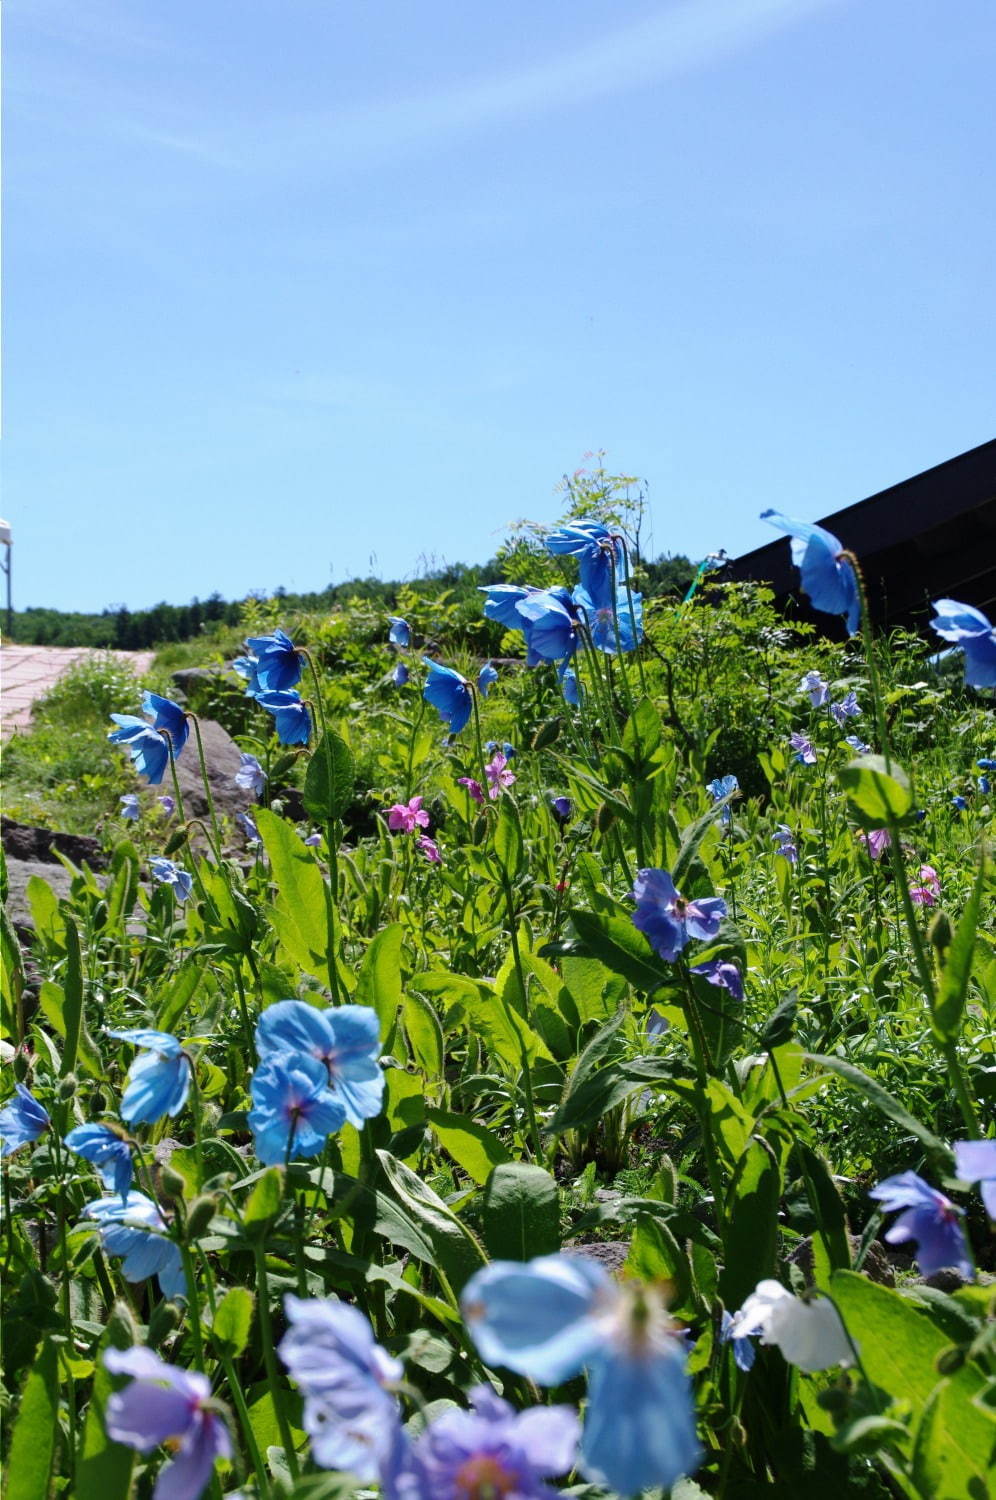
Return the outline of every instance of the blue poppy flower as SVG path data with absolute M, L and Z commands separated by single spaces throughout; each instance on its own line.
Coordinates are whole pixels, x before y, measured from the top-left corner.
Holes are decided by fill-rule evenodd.
M 517 753 L 516 748 L 508 742 L 501 743 L 494 741 L 486 741 L 484 748 L 489 754 L 493 754 L 499 751 L 504 755 L 506 760 L 509 761 L 514 758 Z
M 8 1156 L 37 1139 L 50 1126 L 50 1118 L 44 1107 L 34 1098 L 29 1089 L 20 1083 L 16 1083 L 14 1094 L 0 1113 L 0 1157 Z
M 266 1165 L 282 1164 L 289 1154 L 295 1157 L 313 1157 L 323 1150 L 328 1136 L 341 1128 L 346 1118 L 344 1104 L 330 1089 L 327 1069 L 317 1058 L 299 1053 L 279 1052 L 266 1057 L 254 1072 L 250 1086 L 253 1106 L 248 1115 L 248 1123 L 253 1133 L 256 1155 Z
M 443 1497 L 514 1496 L 516 1500 L 550 1500 L 556 1493 L 544 1480 L 567 1472 L 574 1468 L 581 1425 L 575 1411 L 567 1406 L 535 1407 L 520 1413 L 483 1383 L 469 1390 L 472 1412 L 451 1407 L 437 1416 L 414 1442 L 412 1464 L 419 1500 L 439 1500 Z
M 966 811 L 969 805 L 967 799 L 961 795 L 954 795 L 951 799 L 951 804 L 955 810 L 962 812 Z
M 722 1343 L 732 1342 L 735 1362 L 739 1369 L 745 1372 L 750 1371 L 756 1360 L 756 1349 L 750 1337 L 735 1333 L 734 1316 L 727 1310 L 723 1308 L 722 1315 L 720 1337 Z
M 574 590 L 574 603 L 585 619 L 594 645 L 606 654 L 614 654 L 619 650 L 626 652 L 634 650 L 643 639 L 642 610 L 642 596 L 637 593 L 632 595 L 632 609 L 629 597 L 622 589 L 618 592 L 615 612 L 610 599 L 600 605 L 583 586 Z
M 844 742 L 850 746 L 857 754 L 865 754 L 870 752 L 871 746 L 862 740 L 860 736 L 854 735 L 845 736 Z
M 150 785 L 160 784 L 169 761 L 169 754 L 166 739 L 143 719 L 131 715 L 111 714 L 110 718 L 120 727 L 108 734 L 108 741 L 125 745 L 138 773 L 146 777 Z
M 291 639 L 279 628 L 270 634 L 260 637 L 247 639 L 246 644 L 255 660 L 255 676 L 261 690 L 267 693 L 278 693 L 290 690 L 300 681 L 302 674 L 302 660 Z
M 780 824 L 777 828 L 776 832 L 770 835 L 771 839 L 776 842 L 777 847 L 775 852 L 783 857 L 792 865 L 798 862 L 798 848 L 793 834 L 788 825 Z
M 564 699 L 569 706 L 576 707 L 580 705 L 580 685 L 575 671 L 572 667 L 562 664 L 558 670 L 558 674 Z
M 395 666 L 392 673 L 392 680 L 397 687 L 405 686 L 409 682 L 410 676 L 410 671 L 407 665 L 403 662 L 398 661 Z
M 153 879 L 168 886 L 172 889 L 177 900 L 182 903 L 188 899 L 191 893 L 193 884 L 193 876 L 173 861 L 161 856 L 154 856 L 149 859 L 149 870 Z
M 266 691 L 257 695 L 257 702 L 274 716 L 276 732 L 280 743 L 286 745 L 307 744 L 310 738 L 311 722 L 307 707 L 295 691 Z
M 790 737 L 790 746 L 794 753 L 794 759 L 799 763 L 807 765 L 816 764 L 817 754 L 810 740 L 800 732 L 793 732 Z
M 183 709 L 173 701 L 146 690 L 143 696 L 142 708 L 145 713 L 153 717 L 153 727 L 168 734 L 174 751 L 174 756 L 179 756 L 187 741 L 190 732 L 188 719 Z
M 167 1226 L 156 1204 L 141 1192 L 131 1191 L 126 1202 L 117 1197 L 103 1198 L 90 1203 L 83 1210 L 83 1217 L 96 1220 L 104 1252 L 110 1257 L 122 1259 L 121 1271 L 127 1281 L 140 1282 L 156 1274 L 164 1298 L 187 1297 L 187 1285 L 177 1244 L 167 1236 Z
M 550 798 L 550 808 L 557 822 L 563 827 L 573 816 L 573 802 L 566 796 Z
M 152 1123 L 166 1115 L 175 1116 L 183 1108 L 189 1091 L 191 1064 L 178 1039 L 173 1035 L 150 1028 L 138 1028 L 127 1030 L 110 1030 L 107 1035 L 143 1049 L 131 1065 L 128 1075 L 129 1083 L 120 1105 L 121 1118 L 130 1124 Z
M 390 628 L 388 640 L 399 647 L 405 648 L 410 645 L 411 637 L 411 631 L 408 623 L 404 618 L 389 615 Z
M 630 897 L 638 904 L 632 918 L 634 926 L 646 935 L 652 947 L 665 961 L 672 962 L 685 947 L 690 938 L 706 940 L 714 938 L 727 911 L 725 900 L 717 897 L 686 899 L 676 890 L 670 873 L 661 869 L 650 868 L 639 870 Z
M 827 702 L 829 697 L 829 686 L 817 670 L 811 669 L 803 677 L 800 684 L 800 690 L 809 694 L 811 706 L 815 708 L 824 706 Z
M 732 773 L 720 778 L 716 778 L 708 783 L 706 789 L 716 803 L 740 790 L 738 779 Z M 732 808 L 728 805 L 723 808 L 721 815 L 721 820 L 724 826 L 729 826 L 732 819 Z
M 255 697 L 264 690 L 258 676 L 258 660 L 251 656 L 239 656 L 232 661 L 232 668 L 236 673 L 246 679 L 245 696 Z
M 450 734 L 457 734 L 464 728 L 470 717 L 472 709 L 472 693 L 469 683 L 460 673 L 424 657 L 422 662 L 429 670 L 423 693 L 424 699 L 433 706 L 448 725 Z
M 615 535 L 603 524 L 593 521 L 574 521 L 562 525 L 547 535 L 545 542 L 548 551 L 556 555 L 572 555 L 578 558 L 581 589 L 589 596 L 593 610 L 611 609 L 614 588 L 622 578 L 625 565 L 625 555 L 621 537 Z
M 991 789 L 991 783 L 989 777 L 985 775 L 980 775 L 977 779 L 977 785 L 979 792 L 983 795 L 988 795 Z
M 955 1142 L 953 1146 L 957 1177 L 966 1183 L 979 1183 L 979 1190 L 990 1219 L 996 1221 L 996 1138 L 983 1140 Z
M 934 1189 L 912 1170 L 889 1177 L 870 1190 L 869 1196 L 881 1204 L 884 1212 L 903 1210 L 884 1237 L 891 1245 L 917 1241 L 916 1260 L 923 1274 L 928 1276 L 941 1269 L 954 1267 L 967 1279 L 973 1279 L 974 1269 L 963 1231 L 959 1223 L 962 1213 L 946 1196 Z
M 744 996 L 743 981 L 738 967 L 729 960 L 716 959 L 691 967 L 690 972 L 705 979 L 710 985 L 726 989 L 735 1000 L 742 1001 Z
M 486 698 L 490 688 L 498 679 L 499 674 L 490 661 L 481 666 L 477 680 L 477 689 L 482 698 Z
M 975 608 L 950 599 L 942 599 L 932 603 L 937 617 L 930 622 L 936 634 L 964 650 L 966 684 L 980 689 L 996 687 L 996 632 L 985 615 Z
M 235 821 L 244 834 L 248 845 L 257 845 L 261 843 L 259 832 L 252 815 L 247 812 L 240 812 L 235 814 Z
M 524 631 L 525 621 L 516 608 L 519 602 L 541 592 L 539 588 L 527 585 L 523 586 L 508 584 L 495 584 L 486 586 L 479 586 L 479 590 L 487 595 L 482 611 L 486 617 L 502 625 L 508 630 Z
M 842 554 L 844 549 L 839 539 L 821 527 L 789 517 L 770 509 L 761 513 L 761 518 L 791 536 L 792 559 L 800 570 L 802 586 L 814 608 L 823 612 L 844 615 L 851 635 L 858 630 L 860 623 L 860 598 L 856 576 L 852 565 Z
M 232 1459 L 232 1440 L 223 1416 L 211 1403 L 211 1383 L 205 1375 L 164 1363 L 152 1350 L 140 1346 L 122 1350 L 111 1347 L 104 1352 L 103 1363 L 113 1375 L 131 1377 L 131 1384 L 106 1398 L 106 1428 L 109 1437 L 144 1454 L 166 1441 L 175 1455 L 159 1476 L 154 1493 L 155 1500 L 198 1500 L 211 1480 L 217 1458 Z
M 139 820 L 141 812 L 138 796 L 132 792 L 121 796 L 119 800 L 122 806 L 121 816 L 124 820 L 135 821 Z
M 69 1149 L 94 1165 L 97 1169 L 105 1187 L 113 1188 L 123 1199 L 127 1198 L 133 1175 L 133 1164 L 131 1147 L 118 1133 L 109 1126 L 98 1124 L 87 1124 L 73 1128 L 64 1139 L 64 1143 Z
M 581 1257 L 560 1254 L 538 1258 L 526 1263 L 497 1261 L 471 1276 L 460 1299 L 467 1328 L 486 1364 L 505 1367 L 547 1385 L 557 1384 L 587 1367 L 589 1383 L 580 1465 L 583 1474 L 628 1495 L 654 1484 L 666 1488 L 697 1466 L 701 1455 L 696 1438 L 694 1413 L 682 1342 L 655 1290 L 615 1282 L 602 1267 Z
M 976 762 L 977 767 L 983 770 L 996 770 L 996 759 L 990 758 L 979 758 Z
M 257 798 L 261 796 L 265 788 L 267 776 L 257 757 L 247 752 L 240 752 L 240 767 L 233 778 L 235 785 Z
M 328 1082 L 342 1101 L 348 1121 L 357 1128 L 381 1112 L 384 1089 L 384 1075 L 380 1065 L 380 1025 L 376 1012 L 367 1006 L 347 1005 L 320 1010 L 302 1001 L 286 1000 L 269 1005 L 261 1014 L 256 1031 L 256 1044 L 261 1058 L 298 1053 L 318 1059 L 325 1065 Z
M 860 716 L 861 711 L 854 691 L 852 689 L 841 702 L 829 704 L 829 713 L 839 727 L 843 728 L 849 718 Z
M 565 590 L 538 590 L 516 604 L 531 654 L 545 660 L 563 661 L 574 655 L 578 644 L 577 626 L 578 613 Z

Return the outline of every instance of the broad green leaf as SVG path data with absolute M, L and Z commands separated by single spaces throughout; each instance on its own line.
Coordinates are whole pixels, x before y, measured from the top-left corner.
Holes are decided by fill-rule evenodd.
M 139 862 L 137 850 L 129 840 L 123 840 L 115 846 L 111 861 L 111 878 L 105 893 L 107 908 L 107 932 L 123 937 L 126 930 L 126 922 L 134 907 L 137 898 L 139 881 Z
M 640 1214 L 637 1219 L 625 1265 L 626 1272 L 647 1283 L 669 1283 L 672 1289 L 668 1304 L 678 1316 L 690 1315 L 694 1312 L 693 1279 L 687 1254 L 665 1222 L 659 1218 Z
M 59 1377 L 56 1345 L 50 1340 L 45 1340 L 25 1384 L 11 1438 L 4 1500 L 44 1500 L 49 1491 L 49 1481 L 58 1429 L 59 1397 Z
M 484 1196 L 483 1234 L 491 1259 L 527 1260 L 536 1256 L 556 1253 L 560 1248 L 560 1213 L 558 1188 L 552 1176 L 541 1167 L 527 1163 L 517 1162 L 497 1166 L 488 1180 Z
M 386 1151 L 378 1149 L 377 1154 L 397 1203 L 432 1245 L 436 1265 L 443 1273 L 453 1291 L 458 1294 L 468 1277 L 484 1263 L 485 1257 L 475 1237 L 438 1196 L 416 1174 Z
M 523 837 L 518 812 L 513 801 L 507 797 L 503 797 L 500 804 L 499 815 L 494 834 L 494 847 L 496 856 L 505 875 L 509 881 L 514 881 L 522 866 L 524 855 Z
M 717 1139 L 731 1167 L 735 1167 L 746 1150 L 754 1127 L 754 1119 L 727 1085 L 717 1078 L 711 1078 L 706 1089 L 712 1123 Z
M 65 1039 L 65 999 L 62 987 L 51 980 L 43 980 L 39 992 L 39 1006 L 53 1032 L 61 1039 Z M 104 1077 L 102 1061 L 85 1029 L 81 1027 L 78 1042 L 78 1062 L 92 1076 L 98 1078 Z
M 191 1012 L 193 999 L 203 976 L 203 966 L 199 960 L 189 960 L 176 971 L 167 986 L 157 1014 L 156 1025 L 161 1030 L 172 1032 L 179 1022 Z
M 625 992 L 625 981 L 618 975 L 613 973 L 596 959 L 567 956 L 561 962 L 564 985 L 571 997 L 582 1025 L 590 1021 L 604 1022 L 617 1011 L 622 996 Z
M 723 1235 L 725 1262 L 720 1281 L 720 1295 L 728 1308 L 738 1308 L 760 1280 L 775 1276 L 778 1232 L 778 1211 L 782 1185 L 778 1163 L 768 1143 L 756 1136 L 750 1142 L 735 1172 L 727 1194 Z
M 582 910 L 573 910 L 571 920 L 587 955 L 596 958 L 611 970 L 622 975 L 639 989 L 652 994 L 671 978 L 671 971 L 657 958 L 643 934 L 636 929 L 629 914 L 597 914 Z
M 104 1366 L 101 1356 L 107 1348 L 128 1349 L 136 1342 L 136 1333 L 130 1311 L 124 1303 L 117 1303 L 111 1311 L 106 1333 L 100 1342 L 84 1429 L 81 1457 L 77 1466 L 75 1492 L 76 1500 L 128 1500 L 135 1457 L 134 1450 L 107 1437 L 105 1416 L 107 1402 L 116 1383 Z
M 838 1075 L 872 1102 L 886 1115 L 910 1134 L 916 1137 L 926 1149 L 946 1163 L 950 1163 L 951 1153 L 948 1147 L 932 1132 L 924 1126 L 879 1083 L 854 1065 L 834 1056 L 815 1054 L 806 1054 L 807 1061 Z
M 290 824 L 269 809 L 258 808 L 254 817 L 267 853 L 278 892 L 272 919 L 280 942 L 290 958 L 306 973 L 317 974 L 326 970 L 328 961 L 329 937 L 325 884 L 321 870 L 310 847 L 306 846 Z
M 212 1338 L 223 1354 L 236 1358 L 242 1353 L 248 1342 L 254 1308 L 253 1292 L 239 1285 L 228 1290 L 218 1306 L 211 1330 Z
M 645 775 L 655 751 L 660 747 L 662 740 L 660 716 L 650 699 L 644 698 L 638 703 L 623 729 L 622 748 L 630 760 L 633 776 Z
M 844 1206 L 828 1166 L 820 1154 L 801 1142 L 797 1142 L 796 1147 L 802 1166 L 812 1209 L 817 1221 L 817 1232 L 813 1235 L 814 1273 L 818 1285 L 825 1286 L 830 1270 L 849 1269 L 851 1265 L 851 1255 Z
M 912 809 L 913 797 L 909 779 L 902 767 L 894 760 L 889 767 L 883 757 L 878 755 L 868 754 L 856 758 L 836 774 L 847 796 L 849 810 L 856 821 L 865 829 L 876 829 L 888 825 L 890 819 L 902 821 Z
M 684 828 L 680 837 L 680 842 L 671 873 L 675 887 L 680 890 L 683 882 L 688 878 L 702 841 L 712 828 L 730 799 L 726 798 L 710 806 L 709 810 Z
M 493 1168 L 510 1160 L 510 1154 L 499 1138 L 484 1126 L 465 1116 L 431 1108 L 426 1111 L 426 1117 L 444 1148 L 479 1187 L 486 1182 Z
M 279 1168 L 274 1166 L 267 1169 L 258 1179 L 252 1189 L 242 1215 L 246 1229 L 253 1229 L 265 1225 L 276 1216 L 280 1209 L 283 1190 L 283 1177 Z
M 978 874 L 950 946 L 937 991 L 936 1000 L 931 1019 L 935 1035 L 943 1042 L 954 1041 L 958 1035 L 970 980 L 981 905 L 986 876 L 986 863 L 984 855 L 980 862 Z
M 25 892 L 35 931 L 48 948 L 62 949 L 65 939 L 65 921 L 59 909 L 58 898 L 50 885 L 38 875 L 32 875 L 26 883 Z
M 306 810 L 317 821 L 325 823 L 342 818 L 352 800 L 355 781 L 355 769 L 353 755 L 345 741 L 334 730 L 329 730 L 321 739 L 311 756 L 305 778 L 303 799 Z
M 683 1065 L 680 1060 L 650 1057 L 638 1057 L 630 1060 L 613 1062 L 586 1076 L 581 1083 L 568 1088 L 556 1113 L 545 1128 L 551 1135 L 558 1135 L 572 1129 L 590 1129 L 609 1110 L 618 1106 L 633 1094 L 656 1086 L 668 1088 L 689 1098 L 694 1096 L 694 1085 L 682 1071 Z
M 415 1063 L 426 1076 L 427 1083 L 431 1085 L 441 1084 L 443 1078 L 444 1042 L 441 1028 L 435 1010 L 421 995 L 412 992 L 405 999 L 403 1009 L 404 1027 Z
M 379 931 L 371 941 L 362 960 L 353 1002 L 374 1009 L 378 1017 L 385 1046 L 390 1042 L 402 1001 L 401 964 L 403 941 L 403 926 L 399 923 L 393 923 Z
M 898 1401 L 911 1401 L 917 1416 L 926 1404 L 937 1382 L 934 1360 L 949 1341 L 926 1314 L 897 1292 L 873 1283 L 858 1273 L 841 1270 L 833 1273 L 830 1284 L 831 1294 L 850 1336 L 858 1348 L 868 1379 Z
M 498 994 L 485 985 L 476 984 L 461 993 L 460 1002 L 472 1027 L 481 1037 L 490 1052 L 502 1062 L 510 1075 L 518 1077 L 524 1065 L 539 1058 L 552 1061 L 552 1055 L 543 1040 L 513 1008 Z
M 996 1472 L 996 1413 L 977 1404 L 976 1397 L 983 1383 L 975 1371 L 966 1365 L 955 1377 L 941 1380 L 931 1393 L 914 1438 L 912 1475 L 921 1494 L 930 1496 L 932 1500 L 986 1500 Z

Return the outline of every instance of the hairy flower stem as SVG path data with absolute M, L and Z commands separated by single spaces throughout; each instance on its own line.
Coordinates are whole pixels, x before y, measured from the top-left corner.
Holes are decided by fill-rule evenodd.
M 684 990 L 683 1008 L 688 1026 L 700 1100 L 699 1115 L 703 1138 L 703 1150 L 716 1212 L 717 1227 L 721 1224 L 725 1197 L 713 1135 L 711 1112 L 706 1092 L 713 1067 L 688 966 L 684 959 L 678 959 Z
M 287 1462 L 292 1479 L 296 1481 L 300 1471 L 296 1452 L 294 1448 L 289 1421 L 285 1409 L 279 1372 L 276 1365 L 275 1348 L 269 1300 L 269 1289 L 265 1258 L 265 1246 L 261 1240 L 256 1240 L 253 1247 L 257 1274 L 259 1320 L 265 1369 Z
M 215 857 L 220 867 L 222 863 L 222 850 L 221 835 L 208 775 L 199 722 L 196 715 L 187 713 L 186 718 L 192 723 L 197 744 L 200 769 L 205 792 L 213 837 L 212 846 Z
M 522 1084 L 529 1131 L 535 1156 L 538 1161 L 543 1159 L 543 1146 L 536 1113 L 528 1054 L 516 1018 L 514 1005 L 507 1006 L 507 1012 L 518 1038 L 522 1063 Z M 506 904 L 507 918 L 514 966 L 521 994 L 525 1021 L 530 1025 L 528 989 L 519 946 L 511 883 L 507 872 L 496 855 Z
M 335 819 L 328 819 L 326 825 L 326 839 L 329 863 L 329 880 L 326 890 L 326 903 L 329 938 L 327 961 L 330 992 L 333 1006 L 341 1003 L 338 964 L 339 932 L 338 911 L 338 827 Z M 334 783 L 331 742 L 328 737 L 328 727 L 318 670 L 311 653 L 305 648 L 299 647 L 296 652 L 307 661 L 314 685 L 315 695 L 314 700 L 320 724 L 322 740 L 327 759 L 329 787 Z

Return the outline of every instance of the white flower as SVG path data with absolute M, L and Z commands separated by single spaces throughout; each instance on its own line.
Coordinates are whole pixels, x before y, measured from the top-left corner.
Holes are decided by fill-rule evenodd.
M 762 1343 L 779 1347 L 784 1358 L 804 1371 L 813 1372 L 853 1362 L 853 1352 L 835 1305 L 822 1295 L 808 1301 L 794 1296 L 778 1282 L 767 1279 L 761 1281 L 734 1317 L 730 1330 L 730 1337 L 740 1338 L 760 1335 Z

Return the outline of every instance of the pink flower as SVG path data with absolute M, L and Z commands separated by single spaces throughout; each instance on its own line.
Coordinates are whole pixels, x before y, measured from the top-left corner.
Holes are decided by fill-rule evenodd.
M 429 862 L 433 864 L 442 864 L 442 857 L 437 845 L 432 839 L 425 835 L 421 835 L 417 840 L 417 846 L 420 851 Z
M 476 802 L 482 804 L 484 803 L 484 794 L 479 782 L 473 778 L 467 777 L 462 777 L 458 779 L 458 784 L 466 788 L 471 798 Z
M 939 876 L 934 868 L 928 865 L 922 865 L 919 872 L 920 885 L 910 887 L 910 898 L 915 905 L 932 907 L 937 904 L 941 893 Z
M 484 767 L 490 785 L 488 795 L 493 800 L 498 798 L 502 790 L 511 787 L 517 779 L 515 775 L 507 769 L 507 760 L 504 754 L 499 751 L 494 756 L 491 762 Z
M 388 811 L 388 827 L 393 832 L 414 833 L 417 827 L 428 828 L 430 821 L 429 813 L 421 808 L 423 797 L 417 796 L 412 798 L 408 804 L 395 803 Z
M 864 843 L 871 858 L 877 862 L 882 857 L 885 851 L 891 844 L 891 835 L 888 829 L 882 828 L 872 830 L 868 833 L 860 832 L 856 835 L 860 841 Z

